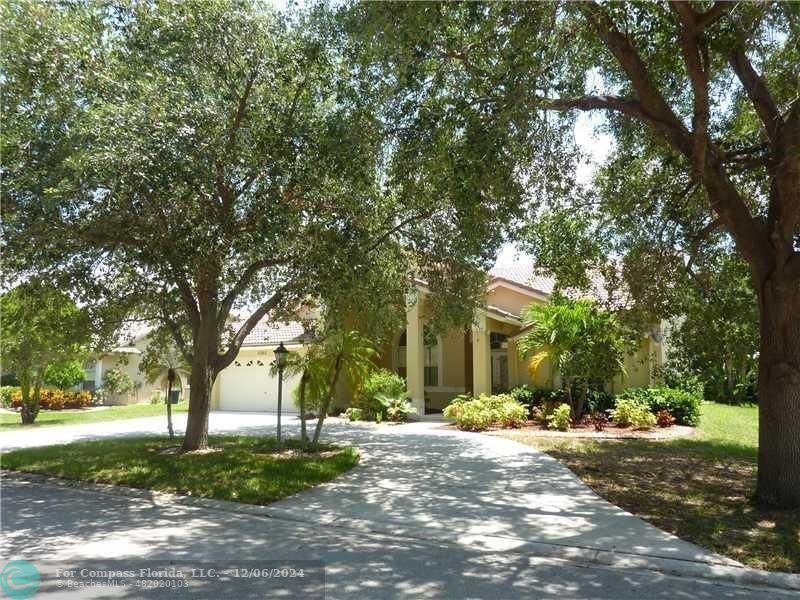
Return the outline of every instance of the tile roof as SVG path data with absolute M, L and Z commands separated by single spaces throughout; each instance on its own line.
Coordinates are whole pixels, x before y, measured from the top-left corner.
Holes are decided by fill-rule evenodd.
M 296 321 L 280 322 L 272 322 L 266 316 L 250 332 L 243 342 L 243 346 L 249 346 L 276 345 L 282 342 L 286 344 L 297 344 L 301 343 L 301 336 L 305 333 L 302 323 Z
M 533 262 L 524 260 L 518 260 L 513 263 L 496 266 L 489 271 L 490 282 L 496 279 L 510 282 L 530 289 L 548 296 L 552 294 L 555 287 L 555 278 L 537 274 Z M 588 296 L 600 301 L 604 301 L 610 296 L 603 277 L 598 273 L 590 273 L 590 289 L 586 291 L 571 289 L 564 290 L 567 296 L 576 298 Z
M 555 282 L 554 278 L 539 275 L 535 273 L 534 266 L 531 261 L 515 261 L 514 263 L 496 266 L 491 269 L 489 273 L 491 280 L 500 279 L 529 288 L 547 295 L 551 294 L 554 288 Z

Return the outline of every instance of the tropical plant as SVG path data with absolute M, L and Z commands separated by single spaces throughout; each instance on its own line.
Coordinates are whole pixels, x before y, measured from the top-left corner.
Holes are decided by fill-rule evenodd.
M 352 405 L 361 409 L 366 419 L 370 420 L 374 419 L 376 414 L 380 412 L 386 413 L 386 407 L 383 400 L 387 398 L 407 398 L 406 385 L 405 380 L 398 375 L 386 369 L 378 369 L 370 374 L 363 384 L 358 394 L 354 395 Z
M 675 418 L 680 425 L 696 426 L 700 421 L 701 398 L 687 391 L 662 387 L 650 387 L 648 388 L 629 388 L 618 396 L 617 405 L 620 400 L 631 401 L 648 408 L 651 412 L 655 413 L 660 410 L 668 410 Z
M 344 413 L 346 418 L 351 422 L 364 420 L 364 416 L 363 412 L 360 408 L 352 407 L 348 407 Z
M 382 410 L 380 411 L 381 417 L 384 413 L 388 420 L 394 422 L 403 422 L 408 420 L 413 415 L 417 414 L 417 409 L 413 406 L 404 390 L 398 394 L 378 394 L 375 399 L 381 404 Z
M 475 431 L 479 431 L 494 427 L 520 427 L 527 421 L 528 411 L 526 407 L 508 394 L 500 394 L 491 396 L 482 395 L 477 398 L 466 396 L 460 396 L 453 399 L 443 411 L 445 418 L 455 420 L 460 429 Z
M 165 398 L 167 421 L 167 427 L 170 438 L 174 438 L 174 429 L 172 419 L 172 387 L 178 376 L 178 371 L 189 374 L 191 366 L 182 352 L 177 349 L 171 336 L 165 326 L 155 329 L 148 334 L 148 342 L 139 365 L 139 370 L 144 373 L 148 382 L 152 384 L 163 377 L 166 383 Z
M 562 431 L 570 430 L 572 409 L 569 404 L 560 404 L 547 418 L 547 425 L 549 429 L 554 429 Z
M 659 410 L 656 414 L 656 422 L 659 427 L 664 428 L 670 427 L 675 424 L 676 420 L 670 413 L 668 410 Z
M 632 427 L 636 429 L 647 429 L 656 425 L 656 417 L 651 411 L 646 402 L 641 400 L 618 397 L 615 408 L 609 411 L 609 412 L 615 424 L 620 427 Z
M 582 416 L 591 381 L 608 381 L 618 374 L 624 372 L 625 340 L 622 329 L 614 315 L 608 311 L 600 308 L 588 299 L 573 300 L 557 296 L 550 304 L 534 303 L 527 306 L 523 312 L 524 324 L 529 328 L 518 342 L 518 347 L 521 354 L 529 359 L 529 368 L 532 377 L 547 359 L 551 362 L 551 382 L 554 376 L 553 369 L 558 370 L 572 410 L 573 419 L 577 420 Z

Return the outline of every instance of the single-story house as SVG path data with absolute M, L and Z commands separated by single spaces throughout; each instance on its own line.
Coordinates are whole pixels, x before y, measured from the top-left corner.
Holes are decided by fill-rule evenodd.
M 531 379 L 526 362 L 519 354 L 516 343 L 523 331 L 521 312 L 529 303 L 547 303 L 553 290 L 553 280 L 535 275 L 531 264 L 517 263 L 510 266 L 494 268 L 490 273 L 484 308 L 477 310 L 471 327 L 435 336 L 426 334 L 426 286 L 419 282 L 416 295 L 407 300 L 407 323 L 381 351 L 379 365 L 406 378 L 409 395 L 418 412 L 441 410 L 456 395 L 466 393 L 478 394 L 504 391 L 526 383 L 559 385 L 557 373 L 553 381 L 550 365 L 545 361 Z M 219 374 L 212 396 L 213 408 L 220 410 L 261 411 L 277 409 L 277 380 L 270 372 L 269 365 L 274 358 L 273 350 L 281 341 L 290 350 L 303 352 L 303 328 L 300 322 L 274 323 L 265 320 L 256 327 L 246 339 L 235 362 Z M 612 383 L 613 391 L 651 384 L 654 367 L 663 362 L 659 331 L 643 336 L 638 352 L 626 359 L 626 374 Z M 296 412 L 290 395 L 299 380 L 295 377 L 285 380 L 283 408 L 288 412 Z

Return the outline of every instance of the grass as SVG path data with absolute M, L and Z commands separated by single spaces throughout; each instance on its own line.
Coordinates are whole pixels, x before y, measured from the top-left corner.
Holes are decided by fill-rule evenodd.
M 780 511 L 761 508 L 751 501 L 755 486 L 758 442 L 758 408 L 749 406 L 740 407 L 707 403 L 703 405 L 701 423 L 694 437 L 665 441 L 639 440 L 575 440 L 534 437 L 521 432 L 503 432 L 508 437 L 539 448 L 561 461 L 601 496 L 657 526 L 682 538 L 755 568 L 800 573 L 800 510 Z
M 209 444 L 215 451 L 181 454 L 175 453 L 177 446 L 175 439 L 150 437 L 85 442 L 18 450 L 0 455 L 1 468 L 50 475 L 70 479 L 113 484 L 253 504 L 266 504 L 333 479 L 358 463 L 358 451 L 352 447 L 323 446 L 317 453 L 301 452 L 299 440 L 286 440 L 284 451 L 277 453 L 275 437 L 223 436 L 210 436 Z
M 64 410 L 58 411 L 40 411 L 34 424 L 30 425 L 22 425 L 19 413 L 0 412 L 0 430 L 10 430 L 49 426 L 100 422 L 152 416 L 166 416 L 166 406 L 162 404 L 136 404 L 124 406 L 114 406 L 97 410 L 87 409 Z M 188 400 L 172 405 L 173 413 L 188 411 Z

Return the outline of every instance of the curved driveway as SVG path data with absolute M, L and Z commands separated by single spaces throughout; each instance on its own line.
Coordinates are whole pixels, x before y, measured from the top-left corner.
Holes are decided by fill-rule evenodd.
M 652 568 L 652 562 L 667 558 L 674 564 L 687 564 L 713 570 L 736 564 L 657 529 L 597 496 L 556 460 L 543 453 L 504 438 L 462 432 L 430 422 L 401 425 L 352 424 L 332 419 L 325 429 L 326 440 L 355 443 L 362 452 L 362 461 L 354 470 L 334 481 L 270 505 L 265 511 L 277 527 L 310 531 L 293 547 L 296 552 L 302 548 L 330 564 L 330 556 L 313 545 L 342 543 L 340 549 L 361 547 L 357 536 L 371 536 L 367 545 L 384 538 L 385 552 L 396 543 L 419 549 L 417 556 L 398 549 L 390 555 L 412 560 L 418 569 L 454 560 L 463 565 L 457 585 L 464 586 L 468 563 L 478 561 L 495 572 L 477 578 L 493 580 L 509 563 L 524 557 L 527 565 L 536 557 L 576 559 L 582 567 L 569 566 L 576 579 L 590 577 L 593 597 L 623 597 L 623 589 L 639 590 L 631 597 L 640 597 L 645 588 L 669 576 L 643 571 L 629 571 L 623 577 L 591 560 L 600 556 L 610 557 L 606 565 Z M 160 433 L 162 420 L 150 418 L 79 426 L 64 426 L 3 435 L 1 444 L 5 449 L 111 436 Z M 274 414 L 213 413 L 210 431 L 260 435 L 274 431 Z M 8 513 L 4 502 L 4 532 L 19 548 L 36 543 L 35 523 L 29 531 L 20 524 L 26 515 Z M 685 585 L 690 597 L 751 597 L 740 588 L 714 585 L 707 596 L 696 582 L 676 579 L 666 591 Z M 232 544 L 246 554 L 256 525 L 233 524 L 248 518 L 228 515 L 219 520 L 242 532 L 239 537 L 226 535 L 228 553 Z M 21 502 L 32 494 L 55 499 L 59 495 L 35 490 L 35 484 L 13 484 L 5 480 L 5 501 L 11 492 Z M 63 553 L 77 552 L 80 535 L 62 549 Z M 406 568 L 399 562 L 390 568 L 389 582 Z M 432 592 L 441 592 L 447 581 L 430 581 Z M 172 532 L 168 547 L 174 550 L 182 534 Z M 158 550 L 157 534 L 150 531 L 152 550 Z M 138 502 L 134 498 L 114 499 L 120 505 Z M 203 553 L 213 552 L 216 547 L 209 539 Z M 589 576 L 590 571 L 605 568 L 604 576 Z M 296 420 L 290 419 L 288 429 L 296 428 Z M 90 538 L 94 532 L 81 530 Z

